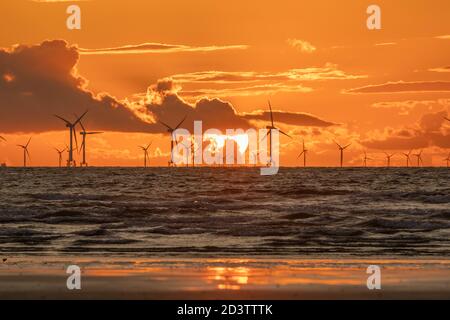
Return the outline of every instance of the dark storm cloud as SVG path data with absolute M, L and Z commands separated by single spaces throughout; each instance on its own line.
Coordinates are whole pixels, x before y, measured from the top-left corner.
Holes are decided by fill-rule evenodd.
M 21 45 L 9 50 L 0 49 L 0 131 L 5 132 L 39 132 L 63 129 L 62 123 L 53 116 L 54 113 L 73 120 L 75 113 L 79 114 L 89 109 L 89 115 L 86 119 L 86 123 L 91 127 L 98 130 L 121 131 L 148 131 L 151 126 L 140 119 L 128 108 L 113 97 L 107 94 L 95 95 L 86 88 L 87 81 L 76 73 L 76 66 L 79 56 L 76 47 L 68 46 L 66 42 L 61 40 L 46 41 L 39 45 L 27 46 Z

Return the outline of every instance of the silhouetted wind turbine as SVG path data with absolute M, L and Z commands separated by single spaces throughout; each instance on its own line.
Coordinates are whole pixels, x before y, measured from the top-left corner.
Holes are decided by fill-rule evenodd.
M 422 155 L 421 157 L 422 153 L 422 149 L 418 154 L 414 154 L 412 155 L 417 157 L 417 166 L 420 167 L 421 162 L 423 165 Z
M 402 153 L 406 158 L 406 167 L 409 167 L 410 161 L 410 157 L 412 150 L 411 150 L 407 153 Z
M 23 150 L 23 157 L 24 165 L 22 166 L 26 167 L 26 163 L 27 157 L 31 160 L 31 158 L 28 151 L 28 147 L 31 140 L 31 137 L 30 137 L 26 145 L 17 145 L 17 146 L 22 148 Z
M 385 152 L 386 157 L 387 161 L 387 167 L 390 167 L 391 162 L 391 158 L 397 153 L 389 154 Z
M 57 149 L 59 148 L 53 148 L 58 152 L 59 156 L 59 167 L 63 166 L 62 165 L 62 155 L 65 150 L 66 152 L 66 148 L 65 148 L 61 150 Z
M 256 167 L 258 163 L 258 159 L 260 152 L 258 151 L 253 151 L 251 152 L 254 162 L 254 164 L 252 164 Z
M 272 161 L 272 130 L 277 130 L 284 135 L 290 138 L 292 138 L 291 136 L 274 126 L 273 114 L 270 101 L 268 101 L 269 108 L 270 112 L 270 118 L 271 124 L 270 126 L 266 126 L 266 129 L 269 130 L 266 134 L 263 139 L 269 136 L 269 154 L 270 160 L 269 165 L 271 165 Z
M 190 144 L 186 145 L 183 141 L 182 143 L 185 148 L 186 156 L 186 167 L 189 167 L 189 152 L 188 152 L 190 149 L 191 160 L 193 168 L 195 165 L 195 152 L 199 149 L 197 148 L 199 147 L 195 148 L 194 138 L 190 139 Z
M 301 157 L 303 154 L 303 159 L 304 167 L 306 167 L 306 155 L 308 151 L 309 150 L 305 149 L 305 144 L 304 139 L 302 145 L 302 150 L 300 154 L 298 155 L 297 159 Z
M 66 123 L 66 127 L 69 128 L 70 132 L 70 146 L 68 150 L 69 152 L 69 158 L 67 164 L 69 167 L 73 165 L 75 166 L 73 158 L 73 137 L 75 138 L 75 142 L 77 146 L 77 150 L 78 149 L 78 145 L 77 141 L 76 132 L 75 128 L 76 126 L 86 114 L 89 111 L 85 111 L 76 121 L 72 123 L 65 119 L 57 115 L 53 115 Z
M 146 147 L 142 146 L 138 146 L 144 151 L 144 168 L 148 167 L 147 166 L 148 150 L 150 147 L 152 143 L 151 141 Z
M 343 147 L 344 146 L 341 146 L 338 142 L 334 141 L 338 147 L 340 151 L 340 167 L 343 167 L 343 162 L 344 158 L 343 153 L 344 155 L 344 150 L 348 148 L 351 144 L 351 143 Z
M 364 167 L 367 167 L 367 160 L 372 160 L 371 158 L 367 157 L 367 155 L 366 151 L 364 151 L 364 155 L 363 162 Z
M 174 165 L 173 158 L 173 153 L 174 141 L 176 144 L 178 143 L 176 139 L 176 137 L 174 133 L 181 125 L 185 120 L 187 116 L 186 114 L 185 116 L 178 124 L 175 128 L 173 128 L 165 123 L 161 121 L 159 121 L 161 124 L 167 128 L 167 132 L 170 133 L 171 137 L 171 144 L 170 148 L 171 156 L 169 163 L 169 166 Z
M 449 168 L 450 158 L 450 152 L 448 156 L 448 157 L 443 160 L 446 161 L 447 168 Z
M 88 165 L 86 161 L 86 137 L 87 135 L 91 135 L 100 134 L 104 132 L 87 132 L 84 127 L 80 119 L 80 121 L 79 121 L 81 128 L 82 126 L 82 132 L 80 132 L 80 134 L 82 137 L 82 143 L 81 147 L 82 153 L 82 163 L 79 165 L 84 166 L 86 166 L 87 168 Z

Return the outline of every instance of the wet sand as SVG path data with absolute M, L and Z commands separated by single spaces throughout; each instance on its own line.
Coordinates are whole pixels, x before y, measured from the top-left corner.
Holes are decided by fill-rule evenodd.
M 263 258 L 241 259 L 231 258 L 209 259 L 202 258 L 136 259 L 124 257 L 107 258 L 92 256 L 87 257 L 73 256 L 22 256 L 20 257 L 8 257 L 7 261 L 0 264 L 0 299 L 7 299 L 450 299 L 450 260 L 446 259 L 343 259 Z M 77 265 L 82 269 L 81 290 L 68 290 L 66 284 L 67 276 L 66 270 L 69 265 Z M 369 290 L 366 285 L 367 277 L 366 269 L 370 265 L 379 265 L 382 273 L 381 290 Z

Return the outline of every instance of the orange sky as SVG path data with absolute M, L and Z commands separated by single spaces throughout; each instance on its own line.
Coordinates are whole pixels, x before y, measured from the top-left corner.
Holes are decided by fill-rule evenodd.
M 76 45 L 79 57 L 73 70 L 63 68 L 71 64 L 58 56 L 36 56 L 55 68 L 54 73 L 75 72 L 88 81 L 80 88 L 95 94 L 104 93 L 116 99 L 126 107 L 146 105 L 156 93 L 155 84 L 161 79 L 171 79 L 169 93 L 189 106 L 198 106 L 197 101 L 204 97 L 219 98 L 235 109 L 230 121 L 248 121 L 242 116 L 249 113 L 251 124 L 260 127 L 268 124 L 257 119 L 255 112 L 267 109 L 267 99 L 271 100 L 273 107 L 293 121 L 276 122 L 279 127 L 292 135 L 294 139 L 282 138 L 281 165 L 297 165 L 301 141 L 305 139 L 309 153 L 308 164 L 320 166 L 338 165 L 339 155 L 333 139 L 345 144 L 352 142 L 345 159 L 346 165 L 360 165 L 364 149 L 373 159 L 370 165 L 385 165 L 384 150 L 390 153 L 424 149 L 424 164 L 440 166 L 450 150 L 450 123 L 442 119 L 450 113 L 450 2 L 446 0 L 426 1 L 376 1 L 382 11 L 382 30 L 369 31 L 366 27 L 366 8 L 372 1 L 349 1 L 342 4 L 335 1 L 257 1 L 175 0 L 165 4 L 141 0 L 116 1 L 100 0 L 44 3 L 24 0 L 3 0 L 0 4 L 0 46 L 7 57 L 14 54 L 13 45 L 40 46 L 44 40 L 64 39 L 69 46 Z M 10 82 L 7 68 L 3 69 L 0 62 L 0 134 L 9 141 L 0 143 L 0 161 L 12 165 L 22 165 L 22 151 L 14 145 L 26 143 L 30 135 L 34 136 L 30 145 L 31 165 L 57 165 L 57 154 L 51 148 L 66 145 L 68 133 L 55 131 L 57 125 L 64 128 L 48 110 L 49 126 L 45 127 L 39 119 L 20 120 L 27 112 L 27 104 L 19 104 L 15 110 L 12 101 L 23 101 L 11 93 L 11 83 L 23 84 L 19 75 Z M 107 132 L 89 139 L 88 162 L 92 165 L 141 165 L 143 153 L 136 147 L 154 141 L 150 151 L 152 165 L 166 165 L 168 159 L 169 137 L 155 127 L 146 133 L 123 124 L 120 128 L 102 119 L 91 119 L 91 130 L 100 129 Z M 76 2 L 82 9 L 82 30 L 70 32 L 66 27 L 66 7 Z M 167 119 L 171 106 L 167 109 L 152 100 L 152 106 L 139 115 L 148 121 Z M 294 113 L 304 113 L 336 125 L 311 127 L 296 118 Z M 61 104 L 57 112 L 71 117 L 73 110 Z M 397 155 L 392 160 L 392 165 L 404 165 L 404 156 Z M 29 87 L 19 95 L 38 96 Z M 21 61 L 10 59 L 8 63 L 14 70 Z M 33 80 L 41 70 L 33 64 Z M 20 72 L 29 72 L 30 67 L 23 66 Z M 177 115 L 167 121 L 177 122 Z M 42 113 L 47 112 L 42 101 Z

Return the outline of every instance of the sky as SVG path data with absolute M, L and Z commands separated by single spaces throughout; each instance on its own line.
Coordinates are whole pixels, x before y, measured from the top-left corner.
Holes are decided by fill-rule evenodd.
M 137 166 L 143 164 L 143 151 L 137 147 L 153 141 L 149 152 L 151 165 L 166 165 L 169 157 L 170 137 L 159 120 L 174 126 L 187 114 L 183 128 L 192 129 L 193 120 L 202 120 L 205 128 L 263 128 L 269 124 L 268 99 L 274 110 L 275 125 L 293 138 L 281 137 L 281 166 L 293 166 L 302 164 L 298 157 L 303 139 L 308 150 L 308 164 L 312 166 L 339 166 L 339 151 L 334 141 L 351 145 L 345 152 L 345 166 L 361 166 L 364 150 L 371 159 L 368 165 L 381 166 L 386 164 L 385 152 L 395 154 L 390 165 L 398 166 L 406 164 L 403 152 L 423 150 L 424 165 L 443 166 L 450 151 L 450 122 L 443 119 L 450 115 L 450 2 L 446 0 L 424 1 L 375 1 L 381 10 L 381 30 L 368 30 L 366 8 L 374 2 L 358 0 L 341 3 L 334 1 L 175 0 L 168 2 L 129 0 L 52 1 L 2 0 L 0 7 L 0 133 L 7 141 L 0 141 L 0 161 L 12 166 L 22 164 L 23 152 L 16 145 L 25 143 L 32 137 L 29 148 L 32 166 L 57 166 L 58 156 L 54 148 L 63 148 L 68 142 L 68 131 L 54 113 L 71 119 L 89 109 L 84 124 L 86 129 L 105 132 L 88 138 L 88 163 L 101 166 Z M 77 4 L 81 10 L 81 30 L 69 30 L 66 26 L 67 6 Z

